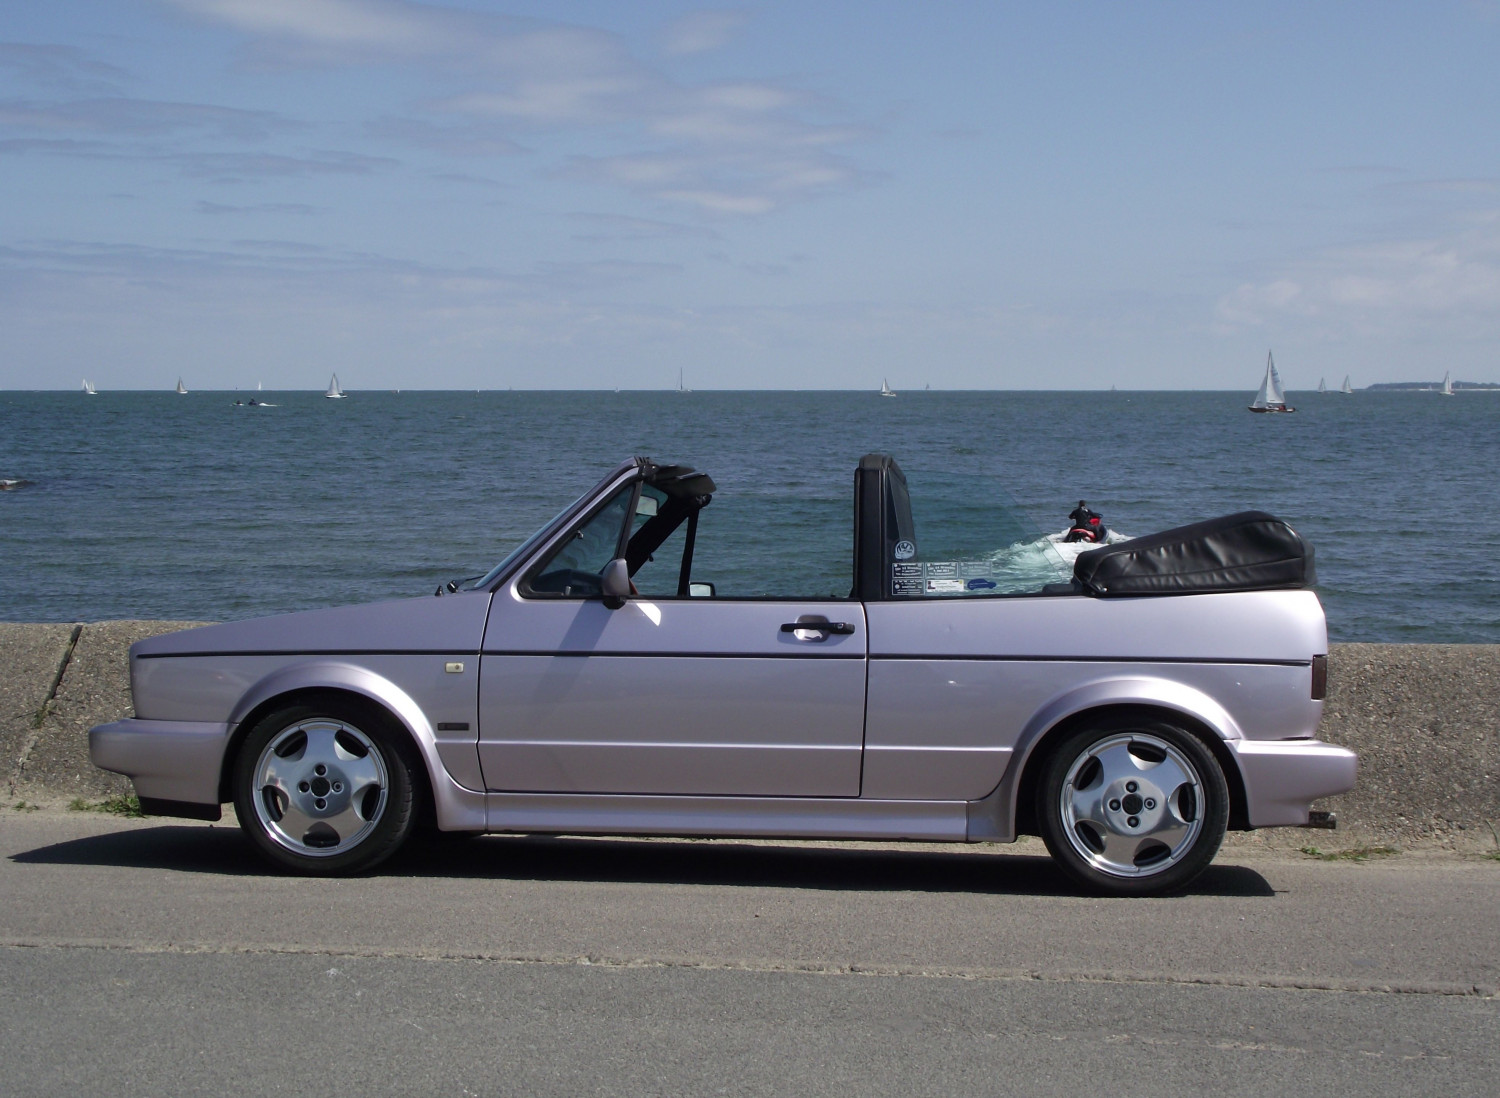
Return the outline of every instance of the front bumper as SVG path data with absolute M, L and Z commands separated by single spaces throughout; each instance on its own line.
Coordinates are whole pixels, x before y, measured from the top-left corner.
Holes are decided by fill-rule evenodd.
M 216 806 L 220 804 L 220 777 L 230 730 L 229 724 L 146 720 L 129 718 L 91 728 L 89 735 L 89 759 L 100 768 L 130 776 L 140 798 L 152 800 Z
M 1237 758 L 1245 789 L 1248 823 L 1253 828 L 1280 826 L 1301 826 L 1308 823 L 1311 803 L 1320 798 L 1347 792 L 1355 786 L 1358 757 L 1351 751 L 1315 739 L 1277 741 L 1240 740 L 1227 743 Z

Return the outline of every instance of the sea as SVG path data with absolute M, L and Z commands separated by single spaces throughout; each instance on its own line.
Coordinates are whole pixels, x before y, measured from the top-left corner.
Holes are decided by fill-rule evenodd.
M 836 587 L 850 558 L 853 470 L 863 453 L 893 454 L 910 476 L 919 528 L 923 475 L 972 480 L 976 500 L 1011 498 L 1040 533 L 1060 531 L 1080 499 L 1117 531 L 1136 536 L 1241 510 L 1263 509 L 1288 522 L 1315 546 L 1320 595 L 1333 641 L 1500 644 L 1500 392 L 1290 393 L 1295 415 L 1250 415 L 1248 392 L 906 391 L 886 400 L 875 391 L 352 391 L 341 401 L 316 392 L 0 392 L 0 621 L 62 622 L 126 619 L 231 620 L 341 604 L 430 595 L 444 581 L 477 576 L 625 458 L 639 454 L 708 471 L 720 488 L 702 522 L 714 532 L 721 592 L 776 581 L 793 590 L 801 572 L 820 571 Z

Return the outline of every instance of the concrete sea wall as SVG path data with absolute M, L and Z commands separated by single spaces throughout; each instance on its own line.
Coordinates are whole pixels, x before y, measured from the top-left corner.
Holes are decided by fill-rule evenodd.
M 1493 829 L 1500 826 L 1500 646 L 1343 644 L 1330 648 L 1328 696 L 1320 736 L 1360 753 L 1359 786 L 1352 792 L 1319 805 L 1339 815 L 1339 837 L 1297 832 L 1320 845 L 1346 845 L 1350 842 L 1449 845 L 1474 848 L 1500 845 Z M 7 807 L 19 800 L 44 803 L 130 792 L 128 779 L 93 768 L 87 757 L 87 728 L 131 712 L 125 653 L 133 640 L 197 624 L 187 622 L 115 621 L 83 625 L 0 624 L 0 787 Z
M 9 799 L 38 803 L 82 797 L 92 799 L 133 791 L 128 778 L 96 769 L 88 759 L 87 732 L 93 725 L 131 715 L 127 652 L 133 641 L 202 623 L 154 621 L 110 621 L 83 625 L 22 624 L 0 623 L 0 781 Z

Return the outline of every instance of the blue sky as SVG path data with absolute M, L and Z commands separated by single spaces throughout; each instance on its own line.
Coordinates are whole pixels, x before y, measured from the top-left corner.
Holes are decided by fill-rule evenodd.
M 1289 387 L 1442 377 L 1500 382 L 1500 2 L 1352 3 L 763 3 L 715 9 L 670 2 L 414 3 L 409 0 L 10 0 L 0 37 L 0 388 L 149 388 L 321 388 L 336 369 L 346 388 L 664 388 L 683 373 L 694 388 L 947 388 L 1254 388 L 1270 348 Z

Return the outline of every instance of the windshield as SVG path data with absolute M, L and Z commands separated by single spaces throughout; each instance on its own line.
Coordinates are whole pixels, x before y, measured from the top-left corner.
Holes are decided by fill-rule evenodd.
M 486 574 L 468 585 L 468 590 L 478 590 L 488 587 L 520 560 L 531 552 L 551 529 L 580 504 L 584 498 L 593 495 L 592 489 L 571 502 L 509 553 Z

